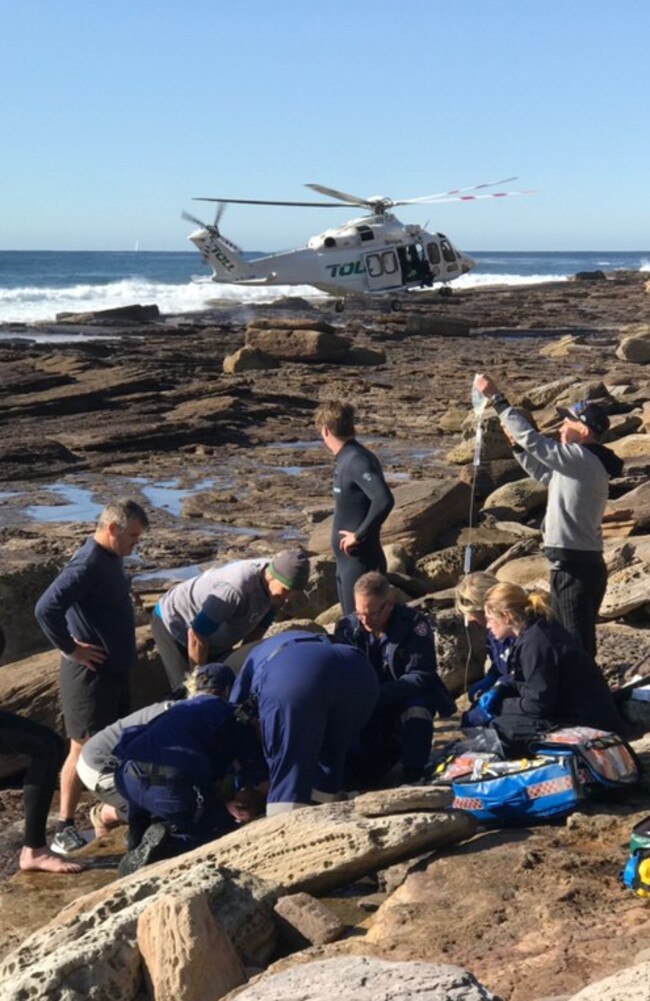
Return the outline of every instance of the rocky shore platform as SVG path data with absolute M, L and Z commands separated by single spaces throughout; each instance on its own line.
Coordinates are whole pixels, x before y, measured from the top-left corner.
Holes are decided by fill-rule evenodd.
M 357 409 L 359 437 L 379 455 L 398 502 L 383 531 L 392 579 L 404 597 L 435 614 L 441 676 L 460 697 L 483 663 L 480 636 L 467 635 L 452 611 L 452 591 L 471 542 L 473 566 L 528 586 L 544 586 L 548 571 L 539 543 L 546 492 L 523 477 L 491 411 L 486 411 L 480 468 L 473 467 L 476 420 L 469 401 L 474 372 L 486 371 L 550 434 L 558 425 L 555 408 L 585 397 L 602 402 L 612 420 L 608 443 L 625 461 L 604 517 L 609 583 L 599 630 L 599 660 L 613 687 L 650 672 L 650 291 L 645 275 L 619 271 L 548 284 L 411 295 L 397 314 L 376 300 L 350 299 L 344 312 L 294 299 L 255 308 L 217 301 L 202 314 L 155 318 L 148 309 L 117 317 L 83 316 L 34 327 L 0 326 L 0 552 L 0 617 L 8 642 L 0 673 L 0 705 L 61 727 L 56 697 L 56 662 L 32 616 L 34 601 L 85 536 L 107 498 L 131 495 L 150 510 L 152 525 L 131 565 L 139 622 L 139 662 L 134 681 L 136 703 L 161 696 L 165 686 L 146 623 L 151 605 L 170 583 L 207 565 L 301 544 L 315 554 L 309 590 L 286 618 L 326 630 L 338 615 L 329 537 L 332 466 L 312 423 L 315 407 L 327 395 L 348 398 Z M 650 811 L 647 778 L 625 801 L 590 805 L 557 826 L 482 832 L 429 802 L 399 806 L 385 793 L 382 820 L 361 820 L 345 805 L 301 811 L 289 821 L 261 821 L 205 849 L 194 869 L 180 860 L 151 868 L 151 874 L 116 882 L 115 859 L 122 842 L 87 846 L 94 863 L 80 878 L 13 874 L 20 829 L 20 798 L 13 788 L 0 792 L 0 923 L 5 957 L 0 998 L 215 999 L 273 961 L 278 987 L 267 972 L 240 997 L 323 997 L 348 976 L 387 990 L 397 961 L 418 998 L 489 998 L 524 1001 L 558 998 L 642 998 L 649 920 L 645 903 L 621 890 L 618 880 L 632 824 Z M 185 929 L 173 946 L 187 973 L 176 981 L 143 914 L 145 899 L 165 927 Z M 639 702 L 630 713 L 645 770 L 650 769 L 650 721 Z M 341 923 L 334 943 L 319 937 L 326 919 L 313 917 L 325 904 Z M 211 971 L 212 994 L 189 991 L 198 967 Z M 316 960 L 313 979 L 291 981 L 296 961 Z M 305 855 L 305 846 L 319 843 L 328 823 L 330 851 Z M 214 955 L 230 973 L 215 987 Z M 1 759 L 8 784 L 21 762 Z M 102 945 L 72 948 L 83 933 Z M 586 984 L 614 975 L 614 987 Z

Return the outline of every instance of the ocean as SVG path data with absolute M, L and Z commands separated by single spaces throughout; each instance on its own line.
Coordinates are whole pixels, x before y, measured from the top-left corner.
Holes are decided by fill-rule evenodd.
M 262 288 L 196 283 L 195 278 L 207 279 L 211 273 L 196 252 L 0 251 L 0 323 L 28 323 L 53 320 L 58 312 L 81 312 L 135 304 L 156 304 L 162 313 L 198 312 L 206 308 L 206 300 L 221 298 L 243 302 L 268 301 L 289 294 L 321 299 L 323 294 L 309 286 Z M 599 269 L 609 271 L 620 269 L 650 271 L 650 251 L 610 252 L 495 252 L 466 250 L 477 262 L 476 270 L 452 283 L 457 288 L 496 284 L 521 284 L 563 280 L 579 271 Z M 246 256 L 252 259 L 260 254 L 251 253 Z

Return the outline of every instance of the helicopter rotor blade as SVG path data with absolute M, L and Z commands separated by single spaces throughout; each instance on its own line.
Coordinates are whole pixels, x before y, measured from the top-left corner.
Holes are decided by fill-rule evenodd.
M 365 198 L 349 194 L 327 187 L 314 183 L 308 183 L 305 186 L 322 194 L 327 196 L 336 198 L 345 203 L 363 206 L 370 206 L 371 203 Z
M 187 211 L 183 211 L 181 217 L 184 221 L 192 223 L 199 226 L 204 229 L 209 229 L 209 225 Z
M 478 191 L 490 187 L 511 183 L 517 179 L 517 177 L 510 177 L 494 182 L 483 182 L 479 184 L 451 190 L 434 194 L 411 199 L 400 200 L 400 204 L 415 204 L 421 202 L 426 202 L 439 199 L 446 199 L 455 196 L 461 196 L 467 192 Z
M 222 201 L 218 203 L 217 210 L 215 214 L 214 226 L 218 231 L 219 224 L 222 217 L 226 208 L 226 203 Z
M 340 209 L 341 205 L 338 201 L 333 203 L 321 202 L 287 201 L 252 199 L 234 199 L 224 198 L 198 197 L 193 199 L 201 201 L 214 202 L 226 204 L 240 204 L 263 205 L 298 207 L 336 207 Z
M 526 190 L 499 192 L 495 192 L 486 194 L 468 195 L 457 195 L 450 197 L 444 197 L 438 196 L 425 198 L 404 200 L 395 202 L 394 205 L 417 204 L 439 204 L 462 201 L 471 201 L 494 198 L 503 198 L 518 195 L 527 195 L 535 193 L 535 189 L 528 189 Z

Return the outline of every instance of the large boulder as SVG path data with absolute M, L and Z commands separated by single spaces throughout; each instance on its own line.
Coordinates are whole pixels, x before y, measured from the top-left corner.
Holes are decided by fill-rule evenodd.
M 457 480 L 443 479 L 428 479 L 415 481 L 401 485 L 394 490 L 395 506 L 382 528 L 382 543 L 398 543 L 403 546 L 415 557 L 433 551 L 438 539 L 450 528 L 468 521 L 471 490 L 470 486 Z M 307 549 L 313 553 L 329 552 L 333 518 L 331 516 L 318 524 L 311 533 Z
M 215 1001 L 234 988 L 246 982 L 246 973 L 242 962 L 223 927 L 212 912 L 207 893 L 189 893 L 182 895 L 160 893 L 148 908 L 140 914 L 137 924 L 137 942 L 145 970 L 145 980 L 152 989 L 155 1001 Z
M 646 606 L 650 609 L 650 562 L 638 560 L 608 575 L 607 589 L 599 611 L 600 618 L 613 619 L 621 617 L 637 609 Z
M 248 371 L 273 369 L 279 367 L 279 362 L 268 354 L 258 348 L 245 345 L 232 354 L 225 356 L 223 363 L 223 370 L 224 374 L 237 374 Z
M 623 535 L 642 532 L 650 530 L 650 482 L 647 482 L 627 492 L 617 499 L 608 502 L 603 518 L 603 529 L 612 534 Z
M 239 1001 L 329 1001 L 333 998 L 343 1001 L 450 1001 L 500 1001 L 497 997 L 480 984 L 471 973 L 458 966 L 420 962 L 392 962 L 381 959 L 361 956 L 341 956 L 319 961 L 304 963 L 262 978 L 235 995 Z
M 97 321 L 104 322 L 135 323 L 146 323 L 160 319 L 160 311 L 156 304 L 146 305 L 134 304 L 81 313 L 67 312 L 56 313 L 56 323 L 71 324 L 85 324 Z
M 512 449 L 502 429 L 500 421 L 496 415 L 491 414 L 482 420 L 481 461 L 486 462 L 503 459 L 510 459 L 512 455 Z M 473 413 L 465 419 L 463 426 L 463 440 L 446 454 L 446 461 L 460 465 L 471 463 L 474 458 L 476 445 L 475 441 L 477 418 Z
M 45 555 L 35 549 L 15 552 L 3 546 L 2 567 L 0 574 L 0 624 L 5 637 L 5 650 L 2 656 L 2 663 L 14 661 L 48 647 L 48 642 L 40 629 L 34 615 L 34 606 L 41 595 L 58 574 L 64 560 Z
M 646 325 L 640 325 L 637 329 L 622 337 L 616 350 L 617 357 L 623 360 L 635 363 L 646 364 L 650 361 L 650 326 Z
M 486 657 L 486 645 L 485 630 L 473 623 L 465 626 L 462 617 L 451 608 L 436 612 L 434 635 L 437 667 L 440 677 L 452 695 L 457 696 L 466 692 L 468 685 L 483 676 Z
M 565 376 L 549 383 L 545 383 L 536 387 L 526 390 L 525 394 L 520 401 L 522 405 L 534 409 L 545 407 L 552 403 L 560 393 L 575 385 L 575 378 L 572 376 Z
M 543 554 L 535 554 L 514 559 L 507 562 L 494 571 L 499 581 L 512 583 L 524 588 L 528 591 L 535 590 L 549 591 L 549 562 Z
M 650 458 L 650 434 L 646 433 L 633 434 L 635 433 L 608 442 L 608 446 L 619 458 L 626 459 Z
M 545 506 L 547 498 L 547 487 L 531 478 L 526 478 L 505 484 L 499 487 L 488 496 L 484 502 L 482 510 L 484 514 L 489 514 L 496 518 L 510 520 L 523 519 L 533 512 Z
M 351 345 L 350 339 L 341 335 L 314 329 L 294 329 L 278 328 L 262 329 L 249 327 L 246 332 L 246 347 L 257 349 L 272 357 L 281 361 L 317 363 L 342 361 L 347 354 Z

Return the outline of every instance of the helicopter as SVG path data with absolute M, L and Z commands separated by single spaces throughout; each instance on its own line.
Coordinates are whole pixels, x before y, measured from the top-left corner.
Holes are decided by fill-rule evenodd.
M 336 297 L 335 309 L 342 312 L 348 293 L 366 293 L 392 296 L 391 309 L 400 311 L 403 301 L 395 294 L 409 289 L 430 287 L 440 283 L 440 295 L 450 295 L 452 291 L 448 283 L 472 270 L 477 264 L 472 258 L 458 250 L 444 234 L 428 232 L 424 226 L 403 224 L 390 210 L 399 205 L 419 205 L 502 197 L 531 193 L 527 191 L 503 191 L 483 193 L 483 189 L 499 186 L 517 180 L 513 177 L 420 197 L 394 200 L 385 196 L 360 197 L 314 183 L 304 186 L 335 201 L 287 201 L 229 198 L 197 198 L 193 200 L 219 203 L 214 222 L 208 225 L 189 213 L 183 213 L 184 219 L 200 227 L 187 238 L 194 243 L 213 272 L 208 281 L 251 286 L 309 285 Z M 227 204 L 265 205 L 322 208 L 361 207 L 369 213 L 311 237 L 306 247 L 246 261 L 240 248 L 220 233 L 219 224 Z

